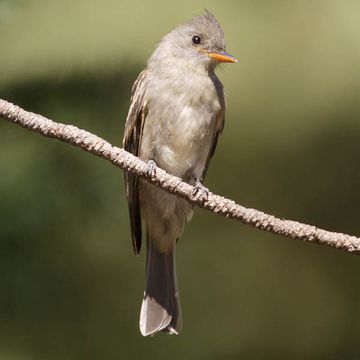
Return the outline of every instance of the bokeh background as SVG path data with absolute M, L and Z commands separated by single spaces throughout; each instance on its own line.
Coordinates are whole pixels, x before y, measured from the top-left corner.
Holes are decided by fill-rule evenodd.
M 0 120 L 0 360 L 47 359 L 360 359 L 360 262 L 358 257 L 333 249 L 277 237 L 198 209 L 178 245 L 178 273 L 185 327 L 180 337 L 161 335 L 144 339 L 138 331 L 138 319 L 144 283 L 144 254 L 139 258 L 133 257 L 121 171 L 108 163 L 70 146 L 35 134 Z M 214 12 L 225 31 L 229 52 L 241 59 L 238 64 L 223 66 L 218 72 L 228 94 L 228 109 L 225 129 L 209 171 L 206 184 L 212 191 L 230 197 L 245 206 L 336 231 L 360 235 L 359 211 L 360 207 L 360 2 L 356 0 L 323 0 L 307 1 L 273 0 L 146 2 L 118 0 L 89 1 L 83 0 L 0 0 L 0 97 L 60 122 L 70 123 L 93 132 L 120 146 L 132 84 L 158 41 L 169 30 L 206 8 Z

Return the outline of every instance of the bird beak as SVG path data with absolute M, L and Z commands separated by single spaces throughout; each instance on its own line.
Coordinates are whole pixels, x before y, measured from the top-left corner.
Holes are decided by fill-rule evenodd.
M 222 52 L 208 52 L 208 56 L 214 60 L 218 62 L 222 62 L 237 63 L 238 61 L 238 59 L 229 54 L 225 52 L 221 51 Z

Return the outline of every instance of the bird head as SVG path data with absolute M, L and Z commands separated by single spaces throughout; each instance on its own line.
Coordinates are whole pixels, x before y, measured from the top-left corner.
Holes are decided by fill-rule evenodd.
M 184 65 L 207 70 L 215 68 L 217 64 L 226 62 L 233 63 L 239 62 L 236 58 L 225 52 L 225 40 L 223 31 L 220 26 L 215 17 L 210 11 L 206 10 L 203 14 L 195 17 L 186 23 L 177 27 L 169 33 L 159 42 L 155 51 L 150 59 L 150 63 L 164 62 L 171 66 L 175 64 L 184 64 Z

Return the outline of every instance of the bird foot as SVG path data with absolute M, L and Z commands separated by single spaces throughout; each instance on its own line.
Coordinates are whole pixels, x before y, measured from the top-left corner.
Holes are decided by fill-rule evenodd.
M 204 186 L 199 179 L 195 179 L 195 183 L 194 192 L 195 196 L 197 194 L 201 194 L 200 197 L 201 200 L 204 201 L 208 200 L 209 193 L 209 189 Z
M 149 178 L 154 177 L 156 173 L 157 166 L 154 160 L 148 160 L 147 165 L 146 172 L 146 176 Z

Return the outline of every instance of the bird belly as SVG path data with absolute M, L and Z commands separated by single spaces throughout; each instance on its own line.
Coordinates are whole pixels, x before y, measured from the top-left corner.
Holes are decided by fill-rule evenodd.
M 154 160 L 158 167 L 193 184 L 195 178 L 201 179 L 210 149 L 215 129 L 215 120 L 216 116 L 211 113 L 183 107 L 177 116 L 172 115 L 165 118 L 159 114 L 149 114 L 144 128 L 140 151 L 140 157 L 144 160 Z M 140 186 L 141 210 L 149 231 L 157 240 L 156 245 L 159 251 L 164 252 L 171 248 L 173 240 L 179 238 L 183 230 L 185 222 L 190 220 L 192 213 L 192 206 L 186 201 L 168 193 L 142 180 Z
M 190 107 L 183 107 L 178 116 L 174 116 L 165 120 L 160 126 L 160 135 L 156 142 L 156 161 L 160 167 L 172 174 L 180 177 L 187 181 L 196 178 L 200 179 L 204 169 L 210 149 L 215 129 L 215 115 L 207 111 L 204 111 Z

